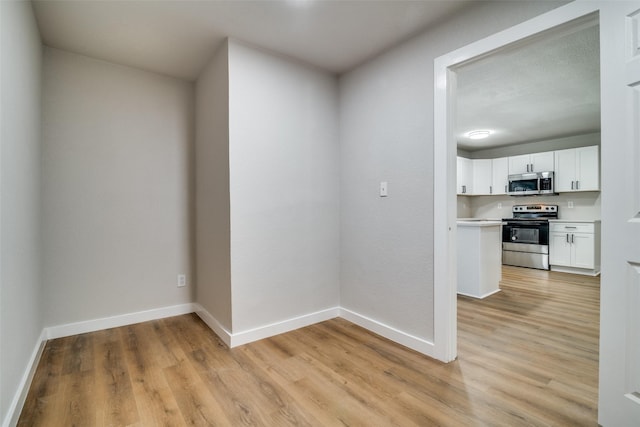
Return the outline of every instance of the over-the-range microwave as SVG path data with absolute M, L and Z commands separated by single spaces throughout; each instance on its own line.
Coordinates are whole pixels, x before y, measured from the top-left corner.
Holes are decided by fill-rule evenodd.
M 517 196 L 544 195 L 555 195 L 554 186 L 554 171 L 547 171 L 545 172 L 537 172 L 508 175 L 508 195 Z

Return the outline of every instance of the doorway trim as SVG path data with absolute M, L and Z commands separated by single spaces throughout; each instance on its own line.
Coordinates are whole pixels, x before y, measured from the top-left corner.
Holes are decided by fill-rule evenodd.
M 456 213 L 457 209 L 456 192 L 456 168 L 457 146 L 454 136 L 456 103 L 456 78 L 455 67 L 467 61 L 484 56 L 542 32 L 599 11 L 599 2 L 583 1 L 574 1 L 530 20 L 441 56 L 434 60 L 434 356 L 441 361 L 449 362 L 457 358 L 457 269 L 456 240 L 457 236 Z

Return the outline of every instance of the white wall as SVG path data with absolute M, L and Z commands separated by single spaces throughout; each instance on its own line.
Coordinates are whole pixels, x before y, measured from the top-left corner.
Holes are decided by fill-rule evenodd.
M 38 348 L 43 322 L 41 311 L 41 257 L 40 200 L 41 184 L 40 165 L 41 153 L 40 134 L 41 72 L 42 50 L 39 34 L 30 2 L 1 1 L 0 6 L 0 103 L 0 233 L 1 237 L 0 252 L 0 423 L 8 425 L 8 412 L 34 350 Z
M 186 82 L 53 49 L 46 48 L 44 59 L 43 116 L 43 205 L 45 313 L 46 326 L 56 325 L 192 302 L 192 209 L 193 85 Z M 178 273 L 187 273 L 189 286 L 177 289 Z
M 196 212 L 197 302 L 204 308 L 228 331 L 232 331 L 231 304 L 230 249 L 229 163 L 229 95 L 228 44 L 226 43 L 218 50 L 202 72 L 196 83 Z
M 229 45 L 230 106 L 230 148 L 231 262 L 233 325 L 234 333 L 326 309 L 339 306 L 339 187 L 337 117 L 337 80 L 332 75 L 231 41 Z
M 393 49 L 342 77 L 340 81 L 341 199 L 341 306 L 426 340 L 433 340 L 433 252 L 433 212 L 433 169 L 433 60 L 438 56 L 557 7 L 564 3 L 554 2 L 485 2 L 476 4 L 434 29 Z M 379 198 L 377 190 L 380 181 L 389 181 L 389 198 Z

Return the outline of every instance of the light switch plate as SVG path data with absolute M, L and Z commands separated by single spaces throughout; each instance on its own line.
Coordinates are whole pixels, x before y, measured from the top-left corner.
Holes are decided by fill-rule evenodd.
M 388 186 L 387 182 L 380 182 L 380 197 L 387 197 L 388 195 Z

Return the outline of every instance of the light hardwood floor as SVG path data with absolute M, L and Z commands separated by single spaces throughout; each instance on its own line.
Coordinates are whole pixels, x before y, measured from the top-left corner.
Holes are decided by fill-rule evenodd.
M 459 296 L 459 360 L 445 365 L 391 342 L 342 319 L 335 319 L 230 350 L 193 314 L 48 341 L 20 418 L 19 426 L 180 426 L 185 425 L 346 426 L 595 426 L 597 418 L 599 279 L 511 267 L 503 268 L 502 292 L 481 301 Z

